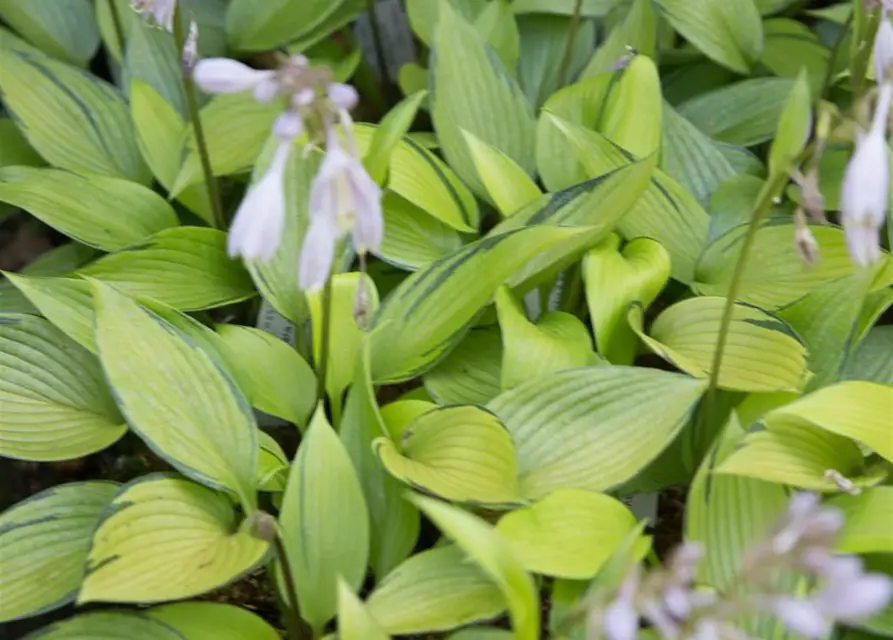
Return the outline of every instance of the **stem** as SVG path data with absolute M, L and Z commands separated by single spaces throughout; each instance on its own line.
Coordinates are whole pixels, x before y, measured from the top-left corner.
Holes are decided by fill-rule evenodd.
M 126 41 L 124 33 L 123 25 L 117 3 L 117 0 L 108 0 L 112 23 L 118 43 L 118 48 L 120 52 L 121 62 L 123 63 L 125 52 L 125 43 Z
M 382 36 L 375 8 L 376 0 L 366 0 L 367 9 L 369 14 L 369 19 L 372 32 L 373 45 L 383 87 L 387 82 L 387 69 Z
M 846 35 L 853 23 L 854 19 L 854 10 L 850 15 L 838 34 L 829 57 L 827 69 L 820 93 L 820 99 L 824 99 L 831 87 L 834 72 L 842 45 L 846 39 Z
M 866 32 L 871 37 L 865 39 L 860 45 L 858 53 L 854 58 L 851 64 L 851 80 L 853 87 L 854 98 L 857 99 L 862 95 L 865 81 L 865 77 L 872 50 L 871 44 L 873 43 L 881 17 L 882 11 L 876 10 L 870 16 Z
M 210 158 L 200 116 L 197 93 L 192 76 L 192 70 L 182 65 L 181 78 L 187 100 L 190 119 L 193 126 L 205 184 L 209 201 L 212 211 L 214 226 L 219 229 L 225 229 L 226 226 L 217 182 L 213 174 Z M 186 41 L 186 35 L 182 22 L 182 15 L 179 3 L 175 9 L 174 22 L 174 37 L 179 55 L 182 57 Z
M 582 8 L 582 0 L 576 0 L 576 2 L 569 29 L 569 35 L 564 56 L 559 73 L 559 86 L 565 86 L 573 57 L 573 50 L 580 24 Z
M 332 290 L 332 277 L 330 275 L 325 284 L 322 293 L 321 334 L 320 357 L 317 368 L 317 398 L 318 402 L 324 402 L 326 395 L 326 386 L 329 355 L 330 328 L 331 322 Z
M 311 637 L 308 627 L 301 618 L 295 583 L 284 544 L 278 531 L 273 542 L 285 585 L 286 615 L 288 626 L 288 637 L 292 640 L 307 640 Z

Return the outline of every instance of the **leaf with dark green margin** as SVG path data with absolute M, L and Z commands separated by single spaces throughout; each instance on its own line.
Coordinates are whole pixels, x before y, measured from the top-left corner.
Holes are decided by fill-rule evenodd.
M 139 613 L 107 612 L 102 611 L 83 614 L 49 625 L 27 636 L 25 640 L 93 640 L 109 638 L 127 638 L 127 640 L 186 640 L 183 636 L 165 624 Z
M 280 640 L 280 633 L 258 615 L 246 609 L 229 604 L 214 602 L 181 602 L 154 607 L 145 612 L 146 615 L 167 625 L 179 632 L 187 640 Z

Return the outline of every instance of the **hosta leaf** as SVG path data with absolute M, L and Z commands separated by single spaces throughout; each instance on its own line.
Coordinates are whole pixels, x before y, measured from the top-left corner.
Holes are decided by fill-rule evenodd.
M 123 178 L 142 183 L 149 183 L 150 175 L 136 145 L 127 105 L 115 88 L 101 80 L 78 69 L 53 60 L 48 57 L 0 47 L 0 66 L 4 71 L 0 76 L 0 89 L 3 93 L 5 106 L 16 119 L 32 147 L 53 166 L 73 171 Z
M 182 79 L 181 58 L 173 37 L 164 29 L 160 29 L 144 20 L 132 10 L 124 19 L 131 19 L 131 26 L 126 37 L 123 86 L 128 87 L 135 78 L 150 84 L 179 114 L 185 115 L 189 112 Z
M 275 439 L 264 431 L 258 431 L 259 454 L 258 459 L 256 485 L 259 491 L 276 492 L 282 492 L 285 488 L 285 484 L 290 466 L 290 462 L 281 447 Z
M 0 5 L 0 17 L 9 25 L 48 54 L 84 67 L 99 47 L 99 35 L 93 15 L 93 8 L 88 0 L 65 0 L 61 3 L 57 0 L 32 0 L 27 3 L 20 3 L 15 0 L 1 0 Z
M 638 339 L 625 317 L 629 303 L 636 302 L 645 308 L 649 307 L 669 280 L 671 265 L 670 258 L 665 249 L 657 242 L 648 238 L 636 238 L 619 251 L 620 239 L 613 233 L 610 237 L 588 252 L 583 261 L 582 272 L 589 312 L 600 354 L 614 364 L 632 364 L 638 348 Z
M 279 633 L 259 616 L 247 610 L 228 604 L 213 602 L 182 602 L 155 607 L 145 612 L 147 616 L 169 626 L 182 635 L 185 640 L 280 640 Z
M 523 169 L 508 156 L 464 129 L 460 130 L 477 174 L 484 186 L 484 195 L 494 204 L 503 217 L 507 216 L 541 196 L 541 191 Z
M 775 137 L 770 150 L 768 166 L 770 175 L 780 172 L 788 172 L 806 144 L 812 127 L 812 115 L 811 106 L 810 83 L 805 71 L 801 70 L 794 83 L 780 116 Z
M 540 605 L 533 579 L 527 572 L 507 541 L 486 522 L 472 514 L 434 499 L 413 495 L 412 500 L 422 511 L 445 535 L 452 540 L 496 583 L 505 599 L 516 640 L 534 640 L 539 637 L 540 617 Z
M 682 428 L 705 386 L 703 382 L 689 377 L 650 369 L 613 366 L 599 366 L 561 372 L 523 384 L 498 396 L 487 406 L 504 422 L 512 436 L 518 460 L 520 490 L 525 497 L 533 499 L 542 497 L 559 488 L 575 488 L 599 491 L 618 485 L 632 477 L 660 454 Z M 635 447 L 614 446 L 620 441 L 637 443 Z
M 385 633 L 350 587 L 341 580 L 338 585 L 338 634 L 339 640 L 388 640 L 389 636 Z
M 712 59 L 739 73 L 747 74 L 751 65 L 758 59 L 763 46 L 763 36 L 760 15 L 753 0 L 741 0 L 733 3 L 715 2 L 708 0 L 658 0 L 658 7 L 676 31 Z
M 374 253 L 383 260 L 402 269 L 412 271 L 423 267 L 462 248 L 462 239 L 457 231 L 404 198 L 391 191 L 386 191 L 382 199 L 384 230 L 384 236 L 381 247 Z
M 720 370 L 718 385 L 722 389 L 740 391 L 796 391 L 802 389 L 807 377 L 805 346 L 801 340 L 784 321 L 756 307 L 735 303 Z M 726 301 L 722 298 L 698 297 L 677 303 L 659 315 L 651 327 L 649 338 L 641 329 L 642 308 L 630 310 L 630 320 L 642 340 L 656 353 L 691 375 L 705 378 L 710 376 Z
M 268 550 L 269 544 L 238 528 L 232 501 L 225 495 L 173 475 L 156 474 L 138 479 L 121 490 L 94 531 L 84 583 L 78 595 L 78 603 L 102 601 L 151 603 L 192 597 L 229 583 L 260 564 Z
M 604 104 L 598 130 L 607 138 L 634 156 L 641 158 L 646 157 L 660 149 L 662 110 L 661 90 L 657 67 L 653 60 L 645 55 L 637 55 L 623 72 L 616 86 L 612 88 Z
M 46 320 L 28 315 L 0 314 L 0 428 L 0 455 L 19 459 L 45 461 L 79 458 L 109 446 L 124 435 L 126 427 L 104 380 L 99 364 L 94 356 L 80 347 Z
M 505 600 L 496 584 L 475 564 L 467 561 L 466 553 L 456 546 L 450 545 L 427 550 L 410 557 L 389 574 L 370 595 L 367 601 L 368 610 L 387 632 L 397 635 L 442 631 L 498 616 L 506 609 Z
M 392 382 L 414 378 L 426 370 L 455 344 L 467 328 L 468 324 L 488 301 L 497 287 L 514 271 L 545 250 L 567 243 L 588 230 L 553 227 L 528 227 L 487 237 L 470 244 L 451 256 L 435 262 L 404 280 L 382 305 L 372 322 L 372 375 L 377 383 Z
M 802 69 L 806 71 L 811 81 L 822 82 L 827 71 L 831 52 L 821 42 L 816 34 L 806 24 L 787 18 L 779 18 L 764 21 L 764 48 L 759 62 L 777 76 L 796 77 Z
M 220 348 L 231 369 L 236 371 L 239 383 L 252 405 L 267 413 L 289 421 L 302 427 L 306 426 L 316 403 L 316 377 L 311 367 L 289 344 L 262 330 L 243 326 L 225 324 L 215 327 L 221 338 Z
M 387 176 L 392 154 L 410 128 L 422 103 L 427 97 L 427 91 L 419 91 L 408 96 L 388 112 L 374 130 L 368 149 L 364 153 L 363 162 L 371 177 L 380 184 L 384 184 Z
M 859 345 L 855 352 L 851 354 L 844 367 L 842 378 L 849 380 L 863 380 L 872 381 L 893 386 L 893 326 L 885 325 L 873 327 Z
M 151 298 L 175 308 L 188 311 L 221 306 L 246 299 L 255 295 L 249 276 L 239 263 L 228 258 L 226 254 L 226 236 L 224 232 L 213 229 L 197 227 L 177 227 L 162 231 L 136 245 L 108 255 L 81 269 L 78 273 L 110 284 L 131 296 Z
M 399 441 L 411 423 L 421 415 L 437 408 L 438 405 L 430 401 L 413 397 L 408 397 L 408 393 L 404 398 L 381 408 L 381 416 L 386 430 L 386 434 L 390 436 L 392 440 Z M 442 403 L 446 404 L 460 404 L 458 403 Z M 418 389 L 424 391 L 423 387 Z
M 248 51 L 267 50 L 292 41 L 309 32 L 337 11 L 345 2 L 341 0 L 334 2 L 326 0 L 272 0 L 259 6 L 249 0 L 233 0 L 227 11 L 227 32 L 230 45 L 235 49 Z
M 115 399 L 131 426 L 150 447 L 184 474 L 215 488 L 228 489 L 236 493 L 247 510 L 255 504 L 254 484 L 257 455 L 256 423 L 251 409 L 229 375 L 222 370 L 212 357 L 156 315 L 143 309 L 135 302 L 108 286 L 97 282 L 93 288 L 96 311 L 96 343 L 105 374 L 115 392 Z
M 893 487 L 881 486 L 864 490 L 860 495 L 841 495 L 831 499 L 826 503 L 841 510 L 845 519 L 836 544 L 837 551 L 844 553 L 872 553 L 876 552 L 893 553 L 893 530 L 890 526 L 890 522 L 893 517 Z
M 390 438 L 378 438 L 373 445 L 381 461 L 391 474 L 410 485 L 453 502 L 464 502 L 497 506 L 515 502 L 519 499 L 516 482 L 517 474 L 515 454 L 510 436 L 496 416 L 478 407 L 461 405 L 437 408 L 416 418 L 404 431 L 399 448 Z
M 49 625 L 26 637 L 29 640 L 111 640 L 115 638 L 128 638 L 128 640 L 186 640 L 183 636 L 167 625 L 142 614 L 118 612 L 92 612 Z
M 510 631 L 489 627 L 471 627 L 460 631 L 450 635 L 448 640 L 510 640 L 515 637 Z
M 535 323 L 528 320 L 520 303 L 506 287 L 501 287 L 496 293 L 496 303 L 503 344 L 501 389 L 508 389 L 528 380 L 546 376 L 555 371 L 597 364 L 601 361 L 592 349 L 592 344 L 588 329 L 576 316 L 562 312 L 547 312 Z
M 507 514 L 499 520 L 496 529 L 510 544 L 529 571 L 546 575 L 581 580 L 593 578 L 617 547 L 636 526 L 636 518 L 623 503 L 606 495 L 575 489 L 559 489 L 540 501 Z
M 432 60 L 432 117 L 436 131 L 449 164 L 472 189 L 484 196 L 487 192 L 476 170 L 469 150 L 462 136 L 463 129 L 504 153 L 529 174 L 534 170 L 535 123 L 532 111 L 516 81 L 472 26 L 445 0 L 440 0 L 440 15 L 435 32 Z
M 359 588 L 365 574 L 369 549 L 369 517 L 361 486 L 348 452 L 328 423 L 320 407 L 315 414 L 299 448 L 283 498 L 280 525 L 303 617 L 317 632 L 337 613 L 337 585 L 339 574 L 354 592 Z M 276 569 L 281 581 L 281 569 Z
M 624 56 L 629 54 L 628 46 L 647 56 L 654 56 L 657 48 L 657 17 L 654 4 L 649 0 L 633 0 L 623 20 L 616 25 L 592 57 L 582 73 L 582 77 L 586 78 L 613 70 L 614 64 Z M 614 5 L 621 4 L 614 1 Z
M 122 179 L 99 176 L 83 176 L 61 170 L 18 166 L 0 168 L 0 201 L 10 203 L 27 211 L 44 222 L 81 243 L 108 251 L 120 249 L 140 241 L 164 229 L 177 226 L 178 220 L 173 208 L 160 196 L 144 186 Z
M 0 515 L 0 544 L 4 550 L 0 557 L 0 621 L 4 622 L 53 610 L 72 600 L 80 586 L 92 534 L 101 512 L 118 491 L 118 484 L 110 482 L 85 482 L 61 485 L 44 491 L 13 506 Z
M 158 181 L 168 190 L 172 187 L 180 167 L 182 143 L 185 129 L 185 122 L 181 114 L 150 85 L 142 80 L 133 78 L 130 88 L 130 103 L 131 115 L 136 131 L 137 144 L 143 157 Z
M 423 376 L 425 388 L 440 405 L 460 404 L 485 404 L 501 392 L 502 343 L 501 336 L 497 326 L 472 328 L 452 351 Z
M 26 138 L 13 119 L 9 117 L 0 117 L 0 154 L 0 167 L 15 165 L 34 166 L 41 166 L 46 163 L 29 144 Z
M 362 350 L 359 354 L 353 382 L 349 391 L 340 428 L 341 439 L 351 459 L 360 481 L 369 511 L 370 525 L 370 565 L 376 577 L 380 579 L 411 554 L 419 536 L 420 520 L 418 509 L 403 498 L 404 485 L 384 469 L 374 452 L 372 444 L 376 438 L 391 435 L 378 406 L 369 368 L 368 342 L 364 341 Z

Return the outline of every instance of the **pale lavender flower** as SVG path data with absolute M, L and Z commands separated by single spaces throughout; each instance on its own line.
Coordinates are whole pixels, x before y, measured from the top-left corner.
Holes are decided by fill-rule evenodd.
M 639 586 L 639 575 L 637 571 L 632 571 L 624 580 L 619 590 L 617 597 L 605 610 L 603 620 L 604 633 L 607 640 L 635 640 L 639 627 L 639 615 L 636 608 L 635 599 Z
M 890 22 L 888 11 L 886 5 L 882 12 L 881 20 L 877 32 L 873 52 L 876 82 L 880 83 L 885 82 L 893 64 L 893 26 Z
M 177 0 L 131 0 L 131 6 L 145 18 L 150 18 L 158 26 L 169 32 L 173 31 L 173 24 L 176 8 Z
M 786 515 L 778 527 L 771 540 L 773 552 L 778 555 L 789 553 L 801 546 L 805 548 L 831 546 L 835 537 L 844 523 L 843 515 L 839 510 L 822 507 L 819 496 L 809 492 L 800 492 L 791 497 Z
M 263 86 L 265 91 L 269 91 L 270 81 L 275 80 L 275 72 L 271 70 L 260 70 L 254 69 L 240 62 L 227 58 L 208 58 L 199 61 L 194 68 L 193 78 L 197 86 L 207 93 L 218 94 L 228 94 L 251 90 L 256 90 L 259 86 Z
M 198 59 L 198 23 L 191 19 L 187 38 L 184 44 L 181 56 L 181 68 L 184 76 L 188 77 L 191 76 Z

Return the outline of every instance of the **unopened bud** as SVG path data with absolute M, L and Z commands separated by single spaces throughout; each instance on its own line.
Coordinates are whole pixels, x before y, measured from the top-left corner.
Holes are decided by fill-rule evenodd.
M 808 265 L 812 265 L 818 260 L 819 254 L 819 247 L 814 236 L 806 223 L 806 221 L 803 209 L 798 207 L 795 213 L 795 243 L 800 257 L 803 262 Z
M 198 26 L 196 21 L 193 19 L 190 21 L 189 32 L 183 47 L 181 59 L 181 68 L 184 77 L 190 77 L 198 60 Z
M 811 219 L 822 223 L 826 223 L 824 200 L 819 184 L 819 173 L 817 164 L 816 162 L 803 179 L 801 183 L 801 199 L 806 212 Z
M 245 524 L 247 530 L 249 534 L 258 539 L 271 543 L 275 540 L 277 533 L 277 521 L 273 516 L 263 511 L 258 510 L 251 514 Z
M 873 49 L 876 82 L 881 83 L 886 82 L 893 66 L 893 25 L 891 25 L 886 5 L 883 10 Z
M 627 68 L 634 58 L 638 55 L 638 51 L 634 48 L 628 45 L 626 47 L 627 53 L 616 60 L 612 63 L 610 68 L 613 72 Z
M 368 288 L 365 277 L 361 277 L 355 294 L 352 313 L 356 323 L 361 330 L 365 330 L 368 325 L 371 308 L 371 302 Z
M 835 469 L 829 469 L 824 472 L 824 477 L 832 481 L 841 492 L 851 495 L 858 495 L 862 493 L 861 489 L 854 484 L 853 481 L 846 477 Z

